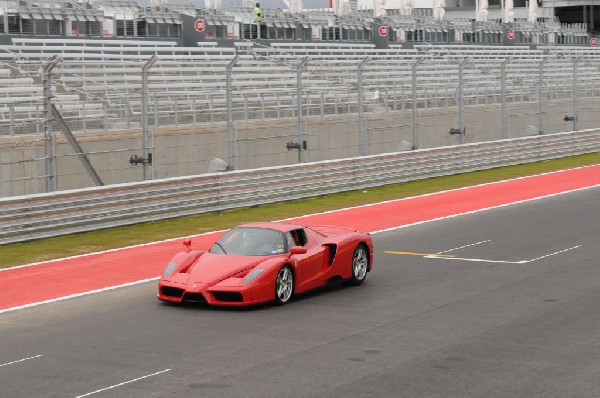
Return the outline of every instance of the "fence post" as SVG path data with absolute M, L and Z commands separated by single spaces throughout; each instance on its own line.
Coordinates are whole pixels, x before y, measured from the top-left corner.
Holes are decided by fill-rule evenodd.
M 193 119 L 193 124 L 196 124 L 197 122 L 196 109 L 197 111 L 196 101 L 195 97 L 192 101 L 192 105 Z
M 53 97 L 52 90 L 52 84 L 53 70 L 60 60 L 55 54 L 44 67 L 42 79 L 43 79 L 44 112 L 45 120 L 44 126 L 45 170 L 45 188 L 46 192 L 52 192 L 56 190 L 56 176 L 55 153 L 55 144 L 54 135 L 52 131 L 52 123 L 53 119 L 52 108 Z
M 337 115 L 338 113 L 338 99 L 337 92 L 334 92 L 334 114 Z
M 347 102 L 346 100 L 347 106 L 347 112 L 349 115 L 352 111 L 350 97 L 351 99 L 351 89 L 352 88 L 348 87 L 347 92 Z
M 320 95 L 321 102 L 320 105 L 320 109 L 321 117 L 323 117 L 325 112 L 325 97 L 323 92 L 321 92 Z
M 15 105 L 14 103 L 9 105 L 9 134 L 14 136 L 16 128 L 15 123 Z
M 539 135 L 544 134 L 544 102 L 542 96 L 543 96 L 544 66 L 548 60 L 546 57 L 539 65 L 539 76 L 538 85 L 539 107 Z
M 236 55 L 226 67 L 226 96 L 227 118 L 228 164 L 228 170 L 234 170 L 238 168 L 237 145 L 236 138 L 233 131 L 232 86 L 232 69 L 239 60 L 239 56 Z
M 385 107 L 385 111 L 388 112 L 389 112 L 389 87 L 386 87 L 385 90 L 384 103 Z
M 153 96 L 154 100 L 154 127 L 157 128 L 159 127 L 159 106 L 158 97 L 156 93 L 155 92 Z
M 36 113 L 35 130 L 36 134 L 40 134 L 40 121 L 41 119 L 40 114 L 39 105 L 36 105 Z
M 276 113 L 278 120 L 281 116 L 281 105 L 278 91 L 276 94 L 276 98 L 277 104 L 276 109 L 277 109 Z
M 154 64 L 158 58 L 156 54 L 151 56 L 151 57 L 142 68 L 142 105 L 141 113 L 142 135 L 143 180 L 147 180 L 150 176 L 150 168 L 148 153 L 148 87 L 148 74 L 149 70 Z
M 126 128 L 129 129 L 131 128 L 132 117 L 132 113 L 130 101 L 129 97 L 126 97 L 125 100 L 125 106 L 126 124 Z
M 85 102 L 82 106 L 82 123 L 83 131 L 86 132 L 87 132 L 87 121 L 86 106 Z
M 103 111 L 103 118 L 104 130 L 107 131 L 108 129 L 108 105 L 107 101 L 103 101 L 102 103 Z
M 303 116 L 302 105 L 302 71 L 306 65 L 308 61 L 308 57 L 303 58 L 297 66 L 297 96 L 296 94 L 297 101 L 297 131 L 299 148 L 298 151 L 298 162 L 301 163 L 308 161 L 306 150 L 308 146 L 304 147 L 304 141 L 307 141 L 305 135 L 303 131 L 302 120 Z
M 367 131 L 363 127 L 363 72 L 364 68 L 369 61 L 369 57 L 367 57 L 359 64 L 357 72 L 358 88 L 357 86 L 358 96 L 358 136 L 359 152 L 359 156 L 367 156 L 368 139 Z
M 578 86 L 578 63 L 580 62 L 580 58 L 574 59 L 573 68 L 573 85 L 572 89 L 573 111 L 572 119 L 573 123 L 573 132 L 578 130 L 579 105 Z
M 459 123 L 459 143 L 462 145 L 464 142 L 465 131 L 464 110 L 464 92 L 463 88 L 464 78 L 464 67 L 470 60 L 466 57 L 459 65 L 459 77 L 458 88 L 458 101 Z
M 502 62 L 501 67 L 501 138 L 503 139 L 508 138 L 507 117 L 506 87 L 506 67 L 508 63 L 511 59 L 509 58 Z
M 420 148 L 420 143 L 417 138 L 417 76 L 417 69 L 419 65 L 423 62 L 423 59 L 419 59 L 413 64 L 412 69 L 412 142 L 413 150 Z

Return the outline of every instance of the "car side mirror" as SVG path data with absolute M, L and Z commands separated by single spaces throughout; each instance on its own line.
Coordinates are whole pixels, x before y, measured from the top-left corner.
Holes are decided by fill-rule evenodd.
M 290 254 L 293 255 L 305 254 L 307 253 L 307 249 L 305 247 L 299 246 L 293 246 L 290 250 Z
M 190 252 L 191 250 L 191 239 L 186 239 L 183 241 L 183 245 L 187 248 L 185 250 L 186 252 Z

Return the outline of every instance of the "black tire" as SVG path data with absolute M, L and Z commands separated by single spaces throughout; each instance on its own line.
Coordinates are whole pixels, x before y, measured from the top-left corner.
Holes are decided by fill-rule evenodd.
M 369 263 L 370 259 L 368 250 L 365 244 L 361 243 L 355 248 L 352 258 L 351 267 L 352 278 L 347 283 L 353 286 L 357 286 L 360 285 L 365 281 L 369 267 Z
M 275 298 L 274 302 L 278 305 L 283 305 L 289 302 L 293 298 L 295 287 L 295 278 L 292 267 L 286 264 L 287 265 L 282 266 L 278 273 L 276 277 L 275 284 Z

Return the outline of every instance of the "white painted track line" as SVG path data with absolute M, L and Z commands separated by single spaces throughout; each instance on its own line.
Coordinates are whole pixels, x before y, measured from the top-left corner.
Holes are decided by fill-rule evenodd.
M 166 369 L 158 372 L 127 381 L 111 386 L 81 395 L 80 395 L 75 398 L 80 398 L 88 396 L 104 391 L 122 386 L 130 383 L 144 379 L 150 377 L 163 373 L 170 371 L 172 369 Z
M 470 244 L 465 245 L 447 250 L 436 253 L 437 254 L 442 254 L 447 253 L 461 249 L 478 245 L 485 243 L 491 242 L 491 240 L 484 240 L 486 241 L 482 241 Z
M 600 183 L 596 185 L 593 185 L 575 189 L 563 191 L 556 193 L 541 196 L 533 198 L 525 199 L 508 203 L 483 208 L 450 215 L 412 223 L 371 232 L 371 235 L 381 233 L 389 232 L 414 226 L 453 218 L 457 217 L 491 210 L 524 203 L 531 202 L 548 198 L 572 193 L 600 187 Z
M 27 360 L 41 357 L 43 355 L 37 355 L 30 357 L 21 359 L 3 364 L 0 364 L 0 367 L 8 366 L 14 364 L 22 362 Z
M 573 250 L 577 248 L 581 247 L 581 245 L 577 245 L 572 247 L 541 256 L 530 260 L 511 261 L 493 260 L 481 259 L 471 258 L 449 257 L 443 257 L 435 255 L 424 256 L 424 258 L 434 259 L 455 260 L 465 261 L 472 262 L 500 263 L 511 264 L 525 264 L 529 263 L 545 258 Z
M 116 289 L 118 288 L 131 286 L 147 282 L 159 280 L 161 276 L 157 276 L 152 278 L 141 280 L 115 286 L 112 286 L 100 289 L 79 293 L 75 294 L 42 301 L 28 304 L 20 306 L 7 308 L 2 310 L 0 310 L 0 314 L 7 312 L 23 309 L 40 305 L 45 304 L 56 302 L 73 298 L 102 292 Z
M 433 259 L 460 260 L 458 261 L 475 262 L 495 263 L 512 264 L 523 264 L 527 262 L 528 261 L 513 261 L 491 260 L 483 259 L 471 258 L 449 257 L 428 256 L 424 256 L 424 258 Z
M 581 245 L 578 245 L 562 250 L 552 253 L 535 258 L 530 260 L 526 260 L 525 263 L 527 263 L 531 262 L 545 258 L 562 253 L 581 247 Z

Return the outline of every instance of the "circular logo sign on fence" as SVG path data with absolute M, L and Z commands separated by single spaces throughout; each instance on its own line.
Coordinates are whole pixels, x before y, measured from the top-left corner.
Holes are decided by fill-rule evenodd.
M 385 26 L 381 26 L 379 29 L 379 35 L 383 37 L 387 36 L 388 34 L 388 28 Z
M 515 32 L 511 30 L 510 29 L 507 33 L 507 38 L 511 40 L 513 40 L 515 37 Z
M 597 46 L 598 44 L 598 39 L 596 38 L 590 38 L 589 42 L 590 46 Z
M 195 29 L 199 32 L 203 32 L 205 29 L 205 21 L 202 19 L 197 19 L 195 23 Z

